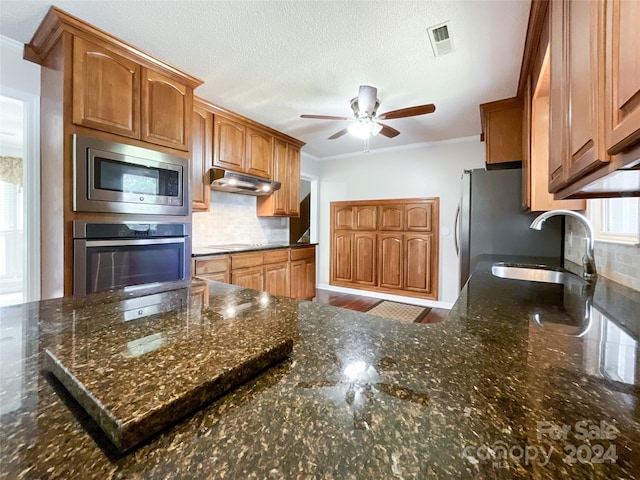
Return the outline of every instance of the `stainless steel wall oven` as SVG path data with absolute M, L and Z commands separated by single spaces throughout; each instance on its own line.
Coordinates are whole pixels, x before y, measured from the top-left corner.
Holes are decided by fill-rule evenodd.
M 74 134 L 73 138 L 74 146 L 74 192 L 73 211 L 173 215 L 185 216 L 189 214 L 189 168 L 187 159 L 148 149 Z
M 191 252 L 190 223 L 137 223 L 133 222 L 111 223 L 90 223 L 76 220 L 73 224 L 74 236 L 74 268 L 73 291 L 74 295 L 82 295 L 121 287 L 168 281 L 185 280 L 190 278 L 190 256 Z

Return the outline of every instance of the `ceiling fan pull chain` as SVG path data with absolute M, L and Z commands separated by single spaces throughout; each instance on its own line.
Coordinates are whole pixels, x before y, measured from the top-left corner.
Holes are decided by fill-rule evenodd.
M 368 137 L 364 139 L 364 153 L 370 153 L 369 144 L 369 137 Z

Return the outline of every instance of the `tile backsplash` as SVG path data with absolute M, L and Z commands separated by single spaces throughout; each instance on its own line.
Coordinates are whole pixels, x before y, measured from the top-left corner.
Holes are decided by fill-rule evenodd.
M 207 245 L 241 243 L 245 244 L 264 243 L 289 243 L 289 218 L 256 217 L 256 197 L 226 192 L 211 191 L 211 204 L 209 212 L 194 212 L 192 220 L 192 244 L 194 248 Z
M 596 266 L 599 274 L 635 290 L 640 290 L 640 246 L 596 241 L 594 246 Z M 584 228 L 577 220 L 568 217 L 566 222 L 565 237 L 565 259 L 582 266 L 582 258 L 585 252 L 586 238 Z

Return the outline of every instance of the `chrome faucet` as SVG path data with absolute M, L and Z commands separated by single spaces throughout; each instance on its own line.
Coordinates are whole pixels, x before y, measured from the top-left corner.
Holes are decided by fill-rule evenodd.
M 545 212 L 540 215 L 531 223 L 530 228 L 537 230 L 541 230 L 544 222 L 550 217 L 560 215 L 571 216 L 578 219 L 585 227 L 587 238 L 586 252 L 582 259 L 583 265 L 583 278 L 587 279 L 587 280 L 595 278 L 597 274 L 594 255 L 594 232 L 592 224 L 590 222 L 585 216 L 574 211 L 558 209 Z

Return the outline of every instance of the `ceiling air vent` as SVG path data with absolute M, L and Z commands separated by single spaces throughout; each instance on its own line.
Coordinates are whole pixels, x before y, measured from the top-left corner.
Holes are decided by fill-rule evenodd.
M 448 24 L 446 22 L 427 29 L 434 54 L 437 57 L 447 54 L 453 51 L 453 43 L 450 34 Z

